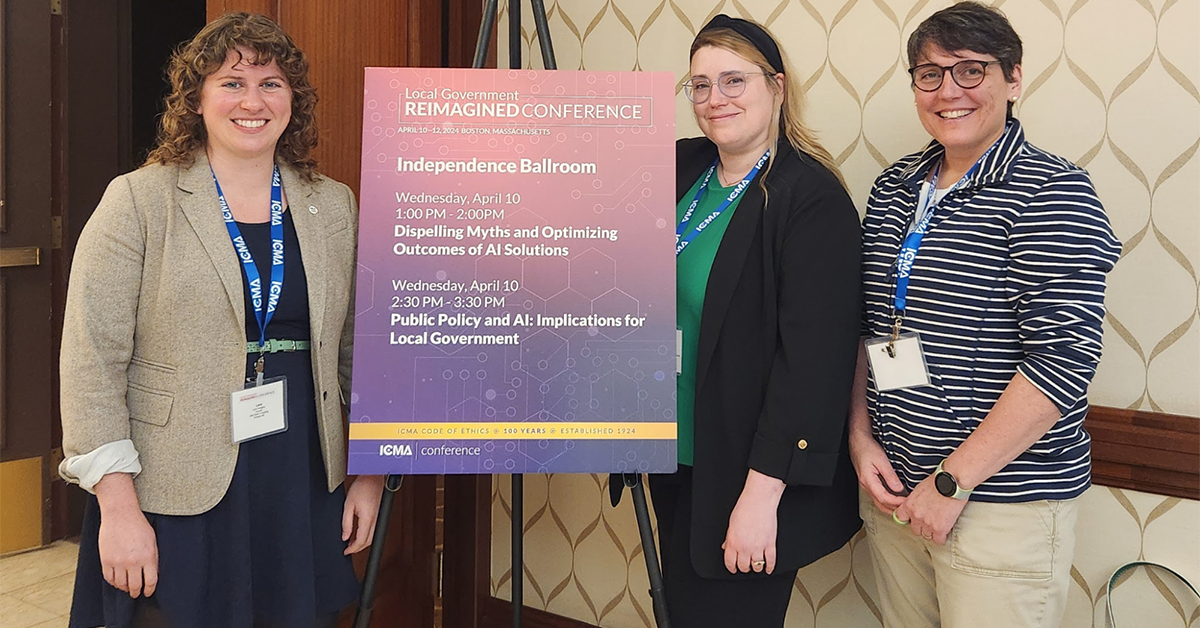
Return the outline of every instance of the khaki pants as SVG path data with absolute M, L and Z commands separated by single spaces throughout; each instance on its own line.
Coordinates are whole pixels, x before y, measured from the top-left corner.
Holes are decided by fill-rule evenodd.
M 896 524 L 889 513 L 880 512 L 865 493 L 860 493 L 860 512 L 867 530 L 885 628 L 1058 628 L 1065 612 L 1075 540 L 1078 499 L 1008 504 L 970 502 L 963 510 L 945 545 L 939 546 L 913 534 L 909 527 Z

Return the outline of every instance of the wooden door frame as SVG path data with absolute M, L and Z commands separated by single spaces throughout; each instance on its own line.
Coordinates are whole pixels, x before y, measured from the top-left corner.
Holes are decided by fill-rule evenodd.
M 53 380 L 57 375 L 55 356 L 51 347 L 52 325 L 49 314 L 52 310 L 51 227 L 52 184 L 50 135 L 54 124 L 51 113 L 52 33 L 49 4 L 6 1 L 1 4 L 3 36 L 3 114 L 4 169 L 2 259 L 4 268 L 0 269 L 1 353 L 0 370 L 3 386 L 0 461 L 38 459 L 40 470 L 40 525 L 36 537 L 41 544 L 47 539 L 49 521 L 46 511 L 53 417 Z M 9 266 L 19 261 L 15 257 L 27 257 L 32 265 Z M 11 487 L 20 491 L 31 490 L 31 486 Z
M 82 516 L 83 493 L 58 479 L 62 437 L 59 404 L 60 383 L 57 366 L 71 252 L 79 231 L 109 181 L 119 173 L 121 141 L 119 130 L 123 117 L 119 95 L 121 54 L 122 20 L 130 0 L 101 3 L 33 3 L 4 1 L 0 5 L 5 24 L 3 93 L 4 125 L 3 196 L 5 203 L 6 243 L 39 247 L 39 268 L 4 268 L 3 282 L 5 347 L 1 350 L 6 422 L 0 460 L 38 458 L 41 462 L 41 542 L 45 543 L 77 533 Z M 80 11 L 79 28 L 69 29 L 72 6 Z M 7 372 L 16 357 L 22 364 L 19 372 Z M 23 294 L 18 302 L 16 289 L 35 294 Z M 20 153 L 21 160 L 7 159 Z M 37 231 L 31 241 L 29 229 Z
M 52 118 L 51 146 L 53 246 L 49 257 L 52 269 L 52 347 L 55 357 L 59 354 L 71 259 L 80 234 L 111 179 L 133 168 L 130 157 L 130 60 L 132 41 L 130 26 L 131 0 L 112 0 L 103 3 L 85 2 L 64 2 L 60 13 L 52 16 Z M 59 394 L 62 383 L 55 368 L 53 379 L 51 440 L 53 448 L 48 461 L 48 542 L 79 534 L 86 496 L 82 490 L 59 479 L 56 467 L 63 457 Z
M 491 475 L 449 475 L 445 477 L 444 498 L 444 539 L 442 583 L 443 611 L 443 628 L 479 628 L 491 598 L 490 586 L 491 568 L 491 506 L 492 494 Z
M 35 246 L 39 249 L 40 260 L 37 267 L 7 267 L 0 272 L 6 286 L 4 356 L 5 416 L 3 446 L 0 450 L 0 460 L 13 460 L 46 455 L 50 449 L 50 404 L 47 390 L 43 421 L 30 421 L 31 417 L 14 416 L 10 411 L 16 401 L 32 391 L 48 387 L 53 369 L 48 367 L 53 361 L 50 347 L 45 344 L 50 335 L 48 291 L 45 299 L 17 299 L 13 293 L 14 285 L 30 279 L 28 275 L 38 273 L 46 277 L 45 285 L 49 285 L 50 220 L 52 189 L 50 144 L 45 140 L 52 132 L 50 75 L 52 71 L 49 9 L 41 4 L 8 1 L 3 4 L 5 28 L 3 58 L 5 84 L 3 110 L 5 154 L 3 244 L 5 248 Z M 7 334 L 8 326 L 26 312 L 44 323 L 36 330 L 22 329 L 20 334 Z M 8 372 L 13 354 L 28 354 L 36 351 L 46 354 L 46 360 Z M 17 146 L 21 148 L 20 159 L 11 159 Z M 25 213 L 18 217 L 13 212 L 18 209 Z

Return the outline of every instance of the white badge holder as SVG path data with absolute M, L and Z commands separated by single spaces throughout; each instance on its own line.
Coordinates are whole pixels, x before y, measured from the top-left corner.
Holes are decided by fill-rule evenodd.
M 918 333 L 910 332 L 897 335 L 894 339 L 889 336 L 870 339 L 864 342 L 870 368 L 878 391 L 886 391 L 930 385 L 931 381 Z
M 683 331 L 681 328 L 677 328 L 676 333 L 676 367 L 677 375 L 682 375 L 683 353 Z
M 232 441 L 237 444 L 282 432 L 288 429 L 286 406 L 287 389 L 285 376 L 263 380 L 263 384 L 257 385 L 253 380 L 245 389 L 231 393 Z

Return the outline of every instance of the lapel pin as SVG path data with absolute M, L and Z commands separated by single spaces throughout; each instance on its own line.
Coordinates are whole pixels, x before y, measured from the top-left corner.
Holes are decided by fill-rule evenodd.
M 318 213 L 318 210 L 316 206 L 312 205 L 310 205 L 308 209 L 310 213 L 314 215 Z

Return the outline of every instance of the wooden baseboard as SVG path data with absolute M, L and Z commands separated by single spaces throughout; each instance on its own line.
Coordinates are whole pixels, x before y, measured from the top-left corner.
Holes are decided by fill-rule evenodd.
M 525 628 L 597 628 L 590 624 L 536 609 L 525 607 L 522 612 L 521 625 Z M 512 605 L 510 601 L 491 597 L 485 603 L 483 620 L 481 624 L 482 628 L 510 628 L 512 624 Z
M 1106 407 L 1091 407 L 1084 425 L 1092 436 L 1093 480 L 1095 484 L 1196 500 L 1200 500 L 1200 418 Z

